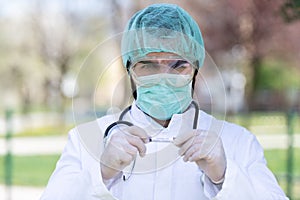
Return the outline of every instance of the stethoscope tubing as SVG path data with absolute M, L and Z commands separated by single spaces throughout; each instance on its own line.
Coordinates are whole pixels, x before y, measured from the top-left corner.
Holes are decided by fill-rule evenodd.
M 122 125 L 133 126 L 134 124 L 128 121 L 123 120 L 123 119 L 127 112 L 128 112 L 131 110 L 131 106 L 129 106 L 123 110 L 120 115 L 118 121 L 116 121 L 109 125 L 105 131 L 104 136 L 104 140 L 109 134 L 109 133 L 112 129 L 114 127 L 118 125 Z M 194 101 L 192 101 L 189 107 L 189 109 L 191 105 L 193 105 L 195 109 L 195 112 L 193 124 L 193 129 L 197 129 L 199 112 L 199 108 L 198 104 Z M 149 138 L 150 142 L 152 139 L 152 142 L 171 142 L 173 141 L 175 137 L 171 138 Z M 122 177 L 123 181 L 124 181 L 128 180 L 132 174 L 133 170 L 135 166 L 136 159 L 134 159 L 133 162 L 131 169 L 131 170 L 128 177 L 124 176 L 126 175 L 124 173 Z M 105 139 L 104 141 L 106 141 Z
M 128 121 L 123 120 L 123 119 L 127 112 L 129 112 L 131 109 L 131 105 L 130 105 L 122 111 L 119 117 L 118 121 L 116 121 L 109 125 L 106 129 L 104 133 L 104 138 L 106 138 L 109 134 L 109 133 L 112 129 L 114 126 L 121 125 L 121 124 L 129 126 L 133 126 L 134 124 Z M 193 129 L 197 129 L 198 121 L 199 112 L 199 108 L 198 104 L 194 101 L 193 102 L 192 100 L 191 105 L 193 105 L 195 109 L 195 112 L 193 124 Z

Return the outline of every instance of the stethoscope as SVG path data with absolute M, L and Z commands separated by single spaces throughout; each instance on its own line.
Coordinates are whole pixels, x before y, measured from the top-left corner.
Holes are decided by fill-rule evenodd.
M 105 131 L 104 135 L 104 141 L 106 141 L 105 139 L 106 139 L 110 132 L 115 126 L 120 125 L 134 126 L 134 124 L 128 121 L 123 120 L 124 116 L 131 110 L 131 105 L 130 105 L 122 111 L 119 117 L 118 121 L 116 121 L 109 125 Z M 194 101 L 193 100 L 187 110 L 192 106 L 194 107 L 195 111 L 193 123 L 193 129 L 197 129 L 198 124 L 199 108 L 198 104 Z M 125 181 L 128 180 L 132 174 L 136 161 L 136 159 L 134 159 L 133 162 L 129 176 L 127 177 L 123 174 L 122 178 L 124 182 Z M 171 141 L 164 140 L 160 140 L 160 142 L 169 142 Z M 150 141 L 155 141 L 150 138 L 149 137 Z
M 131 110 L 131 105 L 130 105 L 122 111 L 119 117 L 118 121 L 116 121 L 109 125 L 106 129 L 104 133 L 104 139 L 108 136 L 110 132 L 115 126 L 120 125 L 134 126 L 134 124 L 128 121 L 123 120 L 124 116 Z M 192 105 L 194 107 L 195 111 L 193 123 L 193 129 L 197 129 L 198 121 L 199 112 L 199 108 L 198 104 L 194 101 L 193 100 L 188 108 L 188 110 L 191 106 Z

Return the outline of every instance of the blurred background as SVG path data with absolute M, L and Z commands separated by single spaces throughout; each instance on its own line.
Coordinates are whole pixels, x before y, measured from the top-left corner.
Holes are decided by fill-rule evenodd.
M 106 113 L 121 109 L 130 102 L 130 88 L 120 61 L 120 35 L 127 21 L 137 10 L 154 3 L 174 3 L 180 5 L 194 17 L 201 28 L 210 62 L 207 66 L 214 62 L 217 68 L 204 67 L 198 78 L 195 97 L 204 111 L 244 126 L 254 133 L 264 148 L 268 165 L 275 175 L 282 188 L 291 199 L 300 199 L 300 40 L 300 0 L 228 0 L 210 1 L 206 0 L 196 1 L 192 0 L 180 1 L 92 0 L 1 0 L 0 5 L 0 92 L 1 96 L 0 107 L 0 199 L 14 200 L 38 199 L 43 191 L 67 140 L 67 132 L 77 124 L 97 118 Z

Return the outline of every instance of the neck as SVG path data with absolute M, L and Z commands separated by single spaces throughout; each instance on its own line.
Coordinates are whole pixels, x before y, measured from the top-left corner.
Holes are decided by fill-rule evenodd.
M 162 126 L 166 128 L 166 126 L 167 128 L 170 122 L 170 120 L 161 120 L 151 117 L 152 119 Z

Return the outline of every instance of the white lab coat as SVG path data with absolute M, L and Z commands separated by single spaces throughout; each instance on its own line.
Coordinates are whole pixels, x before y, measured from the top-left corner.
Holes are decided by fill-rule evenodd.
M 111 200 L 115 199 L 124 200 L 203 200 L 207 199 L 238 200 L 272 200 L 287 199 L 273 175 L 267 167 L 262 148 L 253 134 L 241 127 L 227 122 L 217 120 L 204 112 L 200 111 L 198 123 L 198 129 L 209 130 L 214 121 L 222 125 L 219 132 L 224 148 L 227 160 L 227 167 L 225 175 L 225 180 L 221 189 L 209 181 L 195 163 L 183 162 L 182 158 L 174 154 L 174 145 L 166 143 L 147 143 L 147 156 L 152 158 L 144 165 L 143 158 L 139 158 L 131 174 L 131 166 L 116 178 L 109 183 L 104 184 L 101 177 L 99 160 L 103 146 L 102 136 L 105 130 L 110 124 L 118 119 L 118 115 L 111 115 L 100 118 L 95 121 L 78 126 L 70 131 L 68 142 L 41 198 L 43 200 Z M 192 108 L 183 114 L 173 115 L 168 128 L 164 128 L 154 122 L 146 115 L 136 107 L 134 102 L 131 111 L 126 114 L 125 119 L 145 129 L 148 134 L 156 134 L 160 137 L 172 137 L 192 126 L 194 112 Z M 124 174 L 127 180 L 121 179 Z

